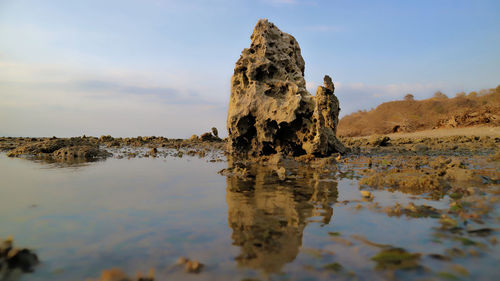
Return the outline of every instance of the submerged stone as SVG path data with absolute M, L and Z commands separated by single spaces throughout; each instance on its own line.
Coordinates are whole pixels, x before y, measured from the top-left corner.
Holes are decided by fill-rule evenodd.
M 329 76 L 324 76 L 324 86 L 318 87 L 316 96 L 312 96 L 306 89 L 306 83 L 304 77 L 305 63 L 301 55 L 301 50 L 297 41 L 292 35 L 282 32 L 272 23 L 262 19 L 257 22 L 251 37 L 252 42 L 250 48 L 244 49 L 241 56 L 237 61 L 231 81 L 231 95 L 227 123 L 229 138 L 229 153 L 256 157 L 267 155 L 277 154 L 298 156 L 308 154 L 319 156 L 327 156 L 336 152 L 343 153 L 347 150 L 336 137 L 336 133 L 338 122 L 339 102 L 334 93 L 334 84 Z
M 377 263 L 376 269 L 388 269 L 392 270 L 401 269 L 415 269 L 419 267 L 420 254 L 416 253 L 410 253 L 405 250 L 401 248 L 388 248 L 390 249 L 385 249 L 380 252 L 371 259 Z
M 8 280 L 9 275 L 11 275 L 13 271 L 18 270 L 25 273 L 33 272 L 35 267 L 39 264 L 39 260 L 37 255 L 32 251 L 26 248 L 22 249 L 13 247 L 13 237 L 8 238 L 0 243 L 0 280 Z

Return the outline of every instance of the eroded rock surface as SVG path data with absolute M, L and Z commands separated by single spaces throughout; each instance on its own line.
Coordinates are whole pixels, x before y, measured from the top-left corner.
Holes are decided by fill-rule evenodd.
M 301 55 L 301 50 L 298 43 L 294 37 L 281 31 L 273 23 L 260 19 L 256 25 L 251 38 L 252 42 L 250 48 L 244 49 L 241 56 L 236 64 L 231 82 L 231 94 L 227 124 L 229 136 L 229 149 L 231 153 L 252 156 L 278 154 L 297 156 L 307 154 L 319 156 L 326 156 L 336 152 L 344 153 L 346 149 L 336 137 L 336 129 L 338 124 L 339 102 L 334 93 L 334 86 L 329 75 L 324 78 L 325 85 L 318 87 L 316 96 L 312 96 L 306 89 L 306 83 L 304 77 L 305 63 Z
M 105 158 L 112 155 L 106 151 L 99 148 L 99 144 L 89 138 L 83 138 L 75 137 L 77 138 L 61 139 L 55 138 L 37 141 L 29 142 L 16 147 L 8 152 L 8 157 L 18 157 L 23 155 L 50 158 L 59 160 L 88 159 L 86 160 L 101 158 Z

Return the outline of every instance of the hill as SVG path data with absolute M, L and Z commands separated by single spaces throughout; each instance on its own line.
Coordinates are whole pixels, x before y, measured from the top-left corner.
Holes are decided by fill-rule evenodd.
M 414 100 L 411 94 L 406 95 L 404 100 L 394 101 L 383 103 L 376 108 L 369 111 L 359 111 L 346 116 L 340 120 L 337 134 L 340 136 L 365 136 L 375 134 L 386 134 L 400 132 L 412 132 L 424 130 L 443 128 L 453 128 L 468 127 L 478 125 L 500 126 L 500 85 L 495 88 L 467 94 L 463 93 L 459 93 L 453 98 L 449 98 L 441 92 L 436 92 L 432 98 L 421 100 Z

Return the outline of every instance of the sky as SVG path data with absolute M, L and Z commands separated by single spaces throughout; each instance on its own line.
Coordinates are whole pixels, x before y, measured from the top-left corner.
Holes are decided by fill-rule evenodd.
M 230 80 L 235 64 L 242 50 L 250 45 L 250 36 L 258 18 L 267 18 L 285 32 L 292 34 L 300 44 L 306 64 L 305 76 L 309 91 L 313 94 L 326 73 L 333 78 L 341 107 L 341 116 L 360 110 L 373 108 L 385 101 L 401 99 L 409 92 L 417 99 L 428 98 L 439 90 L 451 97 L 462 91 L 467 92 L 496 87 L 500 82 L 500 1 L 424 0 L 417 1 L 287 0 L 93 0 L 79 1 L 57 0 L 0 0 L 0 136 L 72 136 L 87 135 L 187 137 L 208 131 L 215 126 L 223 137 L 226 133 L 226 119 L 230 93 Z

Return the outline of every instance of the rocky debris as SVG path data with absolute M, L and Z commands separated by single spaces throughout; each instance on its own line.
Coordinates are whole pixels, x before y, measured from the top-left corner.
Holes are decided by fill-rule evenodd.
M 200 135 L 200 137 L 196 136 L 198 135 L 194 135 L 189 139 L 192 141 L 212 142 L 222 142 L 223 140 L 218 136 L 218 132 L 217 128 L 213 127 L 210 132 L 206 132 Z
M 8 156 L 13 157 L 27 156 L 31 159 L 44 161 L 49 163 L 60 162 L 66 165 L 81 164 L 90 161 L 99 160 L 113 155 L 117 158 L 144 157 L 163 157 L 172 156 L 179 157 L 186 153 L 192 156 L 198 155 L 201 158 L 208 156 L 217 158 L 217 161 L 221 161 L 226 145 L 225 140 L 215 137 L 212 132 L 202 140 L 195 135 L 189 139 L 171 139 L 156 136 L 127 138 L 114 138 L 110 136 L 103 136 L 99 138 L 88 136 L 83 137 L 61 138 L 44 138 L 0 137 L 0 151 L 6 151 Z M 142 149 L 147 147 L 149 150 Z M 156 153 L 153 152 L 156 147 Z
M 149 155 L 155 157 L 156 157 L 157 153 L 158 153 L 158 149 L 154 147 L 155 148 L 153 148 L 149 151 Z
M 212 127 L 212 129 L 211 130 L 213 135 L 218 138 L 219 136 L 218 135 L 218 131 L 216 127 Z
M 96 281 L 154 281 L 154 270 L 150 270 L 148 277 L 142 277 L 142 273 L 138 273 L 136 278 L 132 278 L 128 276 L 120 269 L 116 268 L 114 268 L 107 270 L 103 270 L 99 279 L 96 279 Z M 88 280 L 92 281 L 92 279 Z
M 444 118 L 439 120 L 434 128 L 447 128 L 468 127 L 478 125 L 489 125 L 500 126 L 500 116 L 498 113 L 498 108 L 492 108 L 487 106 L 476 111 L 467 110 L 462 112 L 457 113 L 448 118 Z
M 446 195 L 450 195 L 453 199 L 458 194 L 471 193 L 467 189 L 472 185 L 483 183 L 487 184 L 496 182 L 493 180 L 489 181 L 485 179 L 495 179 L 500 177 L 500 172 L 498 172 L 498 168 L 494 168 L 495 164 L 491 164 L 491 168 L 485 169 L 478 171 L 475 167 L 481 163 L 488 162 L 488 156 L 475 157 L 451 156 L 420 156 L 410 155 L 394 157 L 390 155 L 366 157 L 361 156 L 349 164 L 361 163 L 366 168 L 358 170 L 356 173 L 360 176 L 359 181 L 360 187 L 365 188 L 368 186 L 372 188 L 395 190 L 406 193 L 418 195 L 425 194 L 435 199 L 441 198 Z
M 84 138 L 55 139 L 51 139 L 28 143 L 17 147 L 8 152 L 8 157 L 30 156 L 34 156 L 64 160 L 79 159 L 87 159 L 89 160 L 97 158 L 105 158 L 111 155 L 104 150 L 101 150 L 97 144 Z
M 63 139 L 50 139 L 37 142 L 32 142 L 19 146 L 8 152 L 8 157 L 13 157 L 23 155 L 32 155 L 51 154 L 56 151 L 66 146 L 68 142 Z
M 362 190 L 360 192 L 362 197 L 371 200 L 369 199 L 373 199 L 374 197 L 372 193 L 368 191 Z
M 186 272 L 191 273 L 200 273 L 204 266 L 205 265 L 196 260 L 191 260 L 187 258 L 183 257 L 180 257 L 177 262 L 178 265 L 183 265 Z
M 500 149 L 498 149 L 494 154 L 490 156 L 490 161 L 495 162 L 500 162 Z
M 372 171 L 368 172 L 359 182 L 360 185 L 365 185 L 376 188 L 382 188 L 387 187 L 394 188 L 402 192 L 414 194 L 420 194 L 430 192 L 436 192 L 440 193 L 448 187 L 447 183 L 438 176 L 434 174 L 430 175 L 417 171 L 406 171 L 391 169 L 392 170 L 378 172 Z
M 370 137 L 358 137 L 354 138 L 348 137 L 340 137 L 341 141 L 347 146 L 352 153 L 363 154 L 372 154 L 370 155 L 380 154 L 389 155 L 389 154 L 401 156 L 406 155 L 424 155 L 428 156 L 439 155 L 465 155 L 486 154 L 494 154 L 500 145 L 500 137 L 480 136 L 482 137 L 468 136 L 429 137 L 410 137 L 394 138 L 390 139 L 387 146 L 380 146 L 377 140 L 383 140 L 384 137 L 378 136 L 372 136 Z
M 390 248 L 381 250 L 378 254 L 370 258 L 377 263 L 376 268 L 379 269 L 404 269 L 406 270 L 411 269 L 415 269 L 420 267 L 419 262 L 421 254 L 417 253 L 410 253 L 405 250 L 401 248 L 396 248 L 392 247 Z
M 311 154 L 317 156 L 327 156 L 336 152 L 345 153 L 346 149 L 336 137 L 336 131 L 338 123 L 339 102 L 334 93 L 334 84 L 329 76 L 324 77 L 324 86 L 319 86 L 315 97 L 308 93 L 304 77 L 305 63 L 301 55 L 301 50 L 298 43 L 294 37 L 281 31 L 274 24 L 262 19 L 257 22 L 251 37 L 252 42 L 250 48 L 244 49 L 241 56 L 237 61 L 231 81 L 231 95 L 227 123 L 229 138 L 229 153 L 257 157 L 274 154 L 298 156 L 306 154 Z
M 398 216 L 406 215 L 407 217 L 418 218 L 428 217 L 437 218 L 441 217 L 441 211 L 437 209 L 430 206 L 424 205 L 416 205 L 411 201 L 407 206 L 403 208 L 400 204 L 396 202 L 395 206 L 388 206 L 383 210 L 390 216 Z
M 390 143 L 390 138 L 386 136 L 379 136 L 375 135 L 371 137 L 370 136 L 370 141 L 373 146 L 382 146 L 380 147 L 388 146 Z
M 239 163 L 234 163 L 227 168 L 218 171 L 219 174 L 225 176 L 238 177 L 242 179 L 247 179 L 254 178 L 254 177 L 250 172 L 246 165 L 238 162 Z
M 14 248 L 13 243 L 13 238 L 9 237 L 0 244 L 0 278 L 2 281 L 4 276 L 8 276 L 10 271 L 16 270 L 20 270 L 23 272 L 33 272 L 35 266 L 39 264 L 38 256 L 29 249 L 22 249 Z
M 89 160 L 99 158 L 105 158 L 112 155 L 109 153 L 100 149 L 98 144 L 86 138 L 81 138 L 77 137 L 75 138 L 61 139 L 55 138 L 47 139 L 39 141 L 31 142 L 18 146 L 7 153 L 9 157 L 29 156 L 33 156 L 63 160 L 82 159 L 87 159 Z
M 105 143 L 106 147 L 111 148 L 117 147 L 121 147 L 121 143 L 118 140 L 114 139 L 113 140 L 106 142 Z
M 98 148 L 98 147 L 86 145 L 80 145 L 76 146 L 64 147 L 57 150 L 52 153 L 52 157 L 57 159 L 66 160 L 78 159 L 78 158 L 82 159 L 86 159 L 105 158 L 112 155 L 107 152 Z
M 110 142 L 114 140 L 114 138 L 110 135 L 102 135 L 99 139 L 100 142 Z
M 210 132 L 206 132 L 206 133 L 201 134 L 199 139 L 202 141 L 220 141 L 221 139 L 215 136 Z

